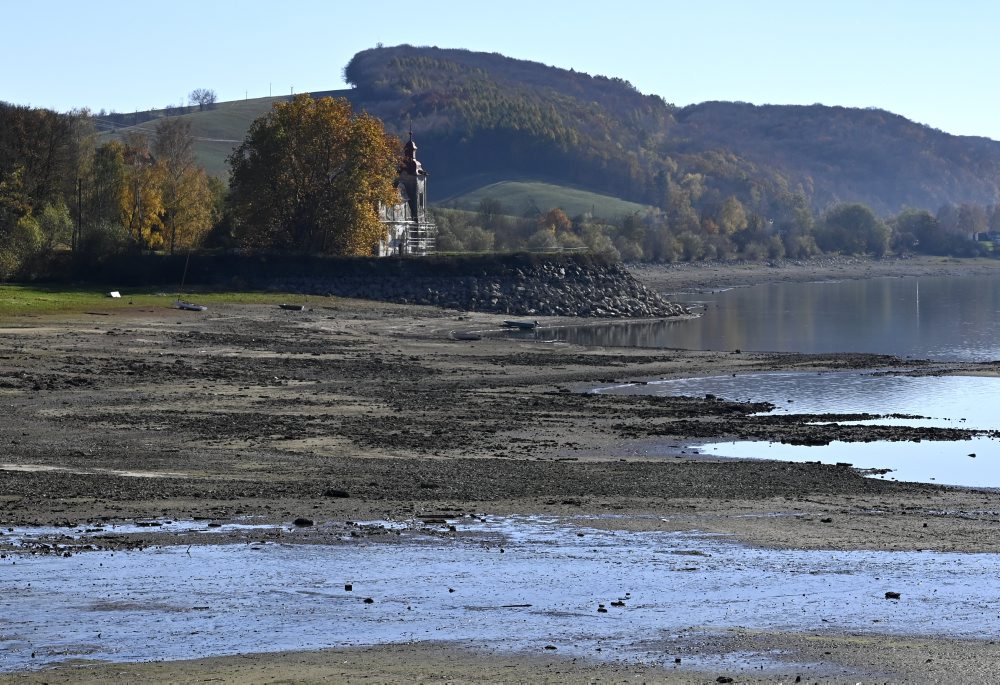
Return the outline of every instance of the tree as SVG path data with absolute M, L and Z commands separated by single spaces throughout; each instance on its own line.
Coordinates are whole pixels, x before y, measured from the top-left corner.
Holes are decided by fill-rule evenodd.
M 130 133 L 125 138 L 123 155 L 125 167 L 125 181 L 120 190 L 119 202 L 121 221 L 133 244 L 141 249 L 145 247 L 154 248 L 158 247 L 163 243 L 160 220 L 163 209 L 162 182 L 163 171 L 151 154 L 146 136 L 140 133 Z
M 745 229 L 749 223 L 747 217 L 743 204 L 734 196 L 729 196 L 720 206 L 716 215 L 716 221 L 722 234 L 727 235 L 731 235 Z
M 198 246 L 211 227 L 212 221 L 213 198 L 206 173 L 198 165 L 194 152 L 190 121 L 179 119 L 163 119 L 156 127 L 156 135 L 153 146 L 153 153 L 162 171 L 162 189 L 163 213 L 162 222 L 166 232 L 165 241 L 171 254 L 177 248 L 190 248 Z
M 189 96 L 190 101 L 199 105 L 199 111 L 201 111 L 214 108 L 217 97 L 215 91 L 210 89 L 199 88 L 192 91 Z
M 541 215 L 536 222 L 539 229 L 549 229 L 556 235 L 570 231 L 572 227 L 572 221 L 561 208 L 553 208 Z
M 888 251 L 891 235 L 891 229 L 874 215 L 871 209 L 864 205 L 855 203 L 842 205 L 833 208 L 824 216 L 821 230 L 817 237 L 820 246 L 826 251 L 838 251 L 848 254 L 857 254 L 870 253 L 877 257 L 882 257 Z
M 38 222 L 32 215 L 24 215 L 14 225 L 0 226 L 0 281 L 5 280 L 16 274 L 26 261 L 40 249 L 43 240 Z
M 329 254 L 359 255 L 370 254 L 377 243 L 387 235 L 378 218 L 378 202 L 395 202 L 398 196 L 393 183 L 399 161 L 399 140 L 385 133 L 381 121 L 367 114 L 354 114 L 347 99 L 315 98 L 301 94 L 288 103 L 276 103 L 271 111 L 253 122 L 242 144 L 230 155 L 230 198 L 237 240 L 244 246 L 271 249 L 314 251 Z

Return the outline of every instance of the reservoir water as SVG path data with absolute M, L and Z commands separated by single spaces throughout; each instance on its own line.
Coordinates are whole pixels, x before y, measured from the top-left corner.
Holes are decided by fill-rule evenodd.
M 818 447 L 745 440 L 689 445 L 697 453 L 726 457 L 772 459 L 801 462 L 848 463 L 858 468 L 891 471 L 877 474 L 878 478 L 977 487 L 1000 488 L 1000 441 L 994 435 L 1000 424 L 997 409 L 1000 404 L 1000 378 L 973 376 L 901 376 L 875 372 L 845 372 L 799 373 L 763 373 L 654 381 L 643 384 L 625 384 L 595 389 L 600 393 L 699 396 L 712 394 L 726 399 L 773 403 L 773 414 L 815 414 L 864 413 L 878 416 L 864 421 L 841 421 L 846 424 L 871 424 L 964 429 L 983 432 L 967 440 L 941 441 L 885 441 L 849 443 L 835 441 Z
M 704 314 L 694 321 L 660 321 L 623 325 L 578 326 L 534 332 L 536 338 L 562 340 L 576 344 L 710 350 L 777 351 L 812 353 L 843 352 L 863 352 L 950 361 L 983 361 L 1000 359 L 1000 276 L 887 278 L 853 281 L 805 283 L 777 283 L 698 294 L 669 294 L 669 299 L 686 304 Z
M 704 312 L 698 320 L 571 328 L 538 333 L 578 344 L 721 350 L 809 352 L 864 352 L 943 361 L 985 362 L 1000 359 L 1000 276 L 941 277 L 765 285 L 672 297 Z M 966 376 L 914 377 L 875 373 L 777 373 L 673 380 L 598 389 L 602 392 L 702 396 L 709 393 L 731 400 L 767 401 L 775 404 L 775 414 L 866 413 L 882 415 L 875 423 L 997 431 L 1000 427 L 1000 378 Z M 692 446 L 701 453 L 730 457 L 850 463 L 864 469 L 892 469 L 882 478 L 982 487 L 1000 487 L 1000 441 L 986 434 L 964 441 L 837 443 L 821 446 L 800 446 L 748 441 L 729 442 Z M 913 418 L 890 418 L 888 414 L 903 414 Z

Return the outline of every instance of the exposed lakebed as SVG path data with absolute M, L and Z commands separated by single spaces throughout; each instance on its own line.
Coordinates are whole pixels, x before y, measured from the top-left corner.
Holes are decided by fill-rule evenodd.
M 0 562 L 0 671 L 12 671 L 79 659 L 134 661 L 423 640 L 448 641 L 478 649 L 537 651 L 555 648 L 562 654 L 670 665 L 679 657 L 689 668 L 709 664 L 771 669 L 783 662 L 782 654 L 701 653 L 696 636 L 739 628 L 784 631 L 822 631 L 977 638 L 995 632 L 1000 590 L 992 581 L 1000 571 L 999 555 L 916 552 L 768 550 L 744 546 L 718 536 L 696 533 L 623 531 L 591 518 L 471 517 L 444 522 L 437 534 L 406 524 L 392 545 L 362 538 L 335 544 L 258 543 L 160 546 L 130 552 L 90 552 L 69 557 L 9 553 Z M 19 528 L 4 534 L 26 537 L 40 532 Z

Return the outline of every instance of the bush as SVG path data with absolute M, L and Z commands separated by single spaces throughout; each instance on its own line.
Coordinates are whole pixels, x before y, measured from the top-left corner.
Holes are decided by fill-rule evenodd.
M 11 225 L 5 226 L 0 226 L 0 281 L 5 281 L 16 275 L 28 261 L 38 253 L 43 243 L 41 228 L 37 219 L 30 215 L 21 218 Z

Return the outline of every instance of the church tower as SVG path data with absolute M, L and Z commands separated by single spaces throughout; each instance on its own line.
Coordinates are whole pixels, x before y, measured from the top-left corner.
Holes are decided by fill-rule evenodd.
M 427 178 L 428 174 L 416 157 L 417 146 L 413 140 L 412 129 L 409 133 L 409 140 L 404 146 L 404 160 L 398 171 L 399 177 L 398 184 L 403 186 L 410 210 L 410 219 L 419 223 L 427 222 L 426 209 L 426 202 Z
M 436 227 L 429 219 L 427 208 L 427 178 L 428 174 L 416 157 L 417 146 L 413 140 L 412 130 L 409 131 L 409 139 L 403 147 L 404 158 L 398 169 L 394 185 L 398 192 L 398 203 L 391 205 L 379 204 L 380 221 L 386 225 L 388 237 L 375 246 L 374 253 L 379 256 L 402 255 L 422 255 L 433 254 L 435 250 Z

